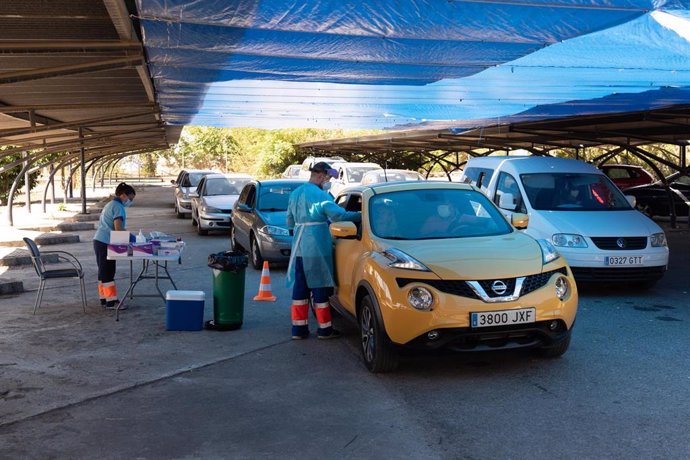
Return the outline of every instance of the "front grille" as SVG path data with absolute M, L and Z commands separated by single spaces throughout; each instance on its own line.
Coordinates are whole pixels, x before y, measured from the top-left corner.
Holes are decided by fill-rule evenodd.
M 638 250 L 645 249 L 647 245 L 647 237 L 591 237 L 592 240 L 599 249 L 606 250 Z M 618 243 L 621 242 L 623 247 Z
M 231 223 L 229 222 L 216 222 L 215 225 L 221 227 L 230 227 L 231 225 Z
M 226 214 L 231 214 L 232 212 L 232 210 L 230 209 L 223 209 L 219 210 L 221 212 L 219 213 Z
M 577 282 L 629 282 L 652 281 L 660 279 L 666 270 L 666 266 L 656 266 L 652 267 L 633 267 L 611 268 L 575 267 L 570 267 Z
M 465 280 L 440 280 L 426 279 L 396 278 L 397 285 L 401 288 L 408 284 L 415 282 L 426 284 L 442 292 L 453 295 L 475 299 L 481 299 L 467 283 Z M 534 291 L 544 286 L 549 280 L 554 273 L 558 273 L 567 274 L 567 269 L 563 267 L 557 270 L 526 276 L 520 294 L 522 296 Z M 488 296 L 492 298 L 512 295 L 515 290 L 516 282 L 516 278 L 501 279 L 508 286 L 505 294 L 499 295 L 493 292 L 491 285 L 496 279 L 478 281 Z
M 525 295 L 538 289 L 544 286 L 548 282 L 552 275 L 556 273 L 560 273 L 567 276 L 567 270 L 565 267 L 561 267 L 561 268 L 547 272 L 542 273 L 533 275 L 527 276 L 523 283 L 520 295 L 521 296 Z

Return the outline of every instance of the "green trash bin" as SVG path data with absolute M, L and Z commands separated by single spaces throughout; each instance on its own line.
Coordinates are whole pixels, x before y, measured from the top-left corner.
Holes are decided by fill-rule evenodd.
M 245 276 L 245 270 L 248 264 L 248 259 L 246 255 L 239 252 L 227 251 L 209 255 L 207 264 L 212 268 L 213 280 L 213 301 L 214 319 L 206 322 L 206 328 L 216 330 L 231 330 L 238 329 L 242 326 L 244 309 Z

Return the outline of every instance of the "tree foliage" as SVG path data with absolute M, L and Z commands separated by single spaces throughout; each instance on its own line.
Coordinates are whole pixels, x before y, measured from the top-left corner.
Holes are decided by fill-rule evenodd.
M 229 172 L 245 172 L 261 177 L 278 176 L 288 165 L 302 162 L 304 158 L 295 149 L 295 144 L 338 138 L 381 133 L 380 131 L 370 130 L 347 131 L 343 130 L 322 130 L 310 128 L 301 129 L 297 128 L 276 130 L 266 130 L 254 128 L 218 128 L 194 126 L 184 127 L 179 144 L 169 152 L 168 159 L 174 161 L 181 168 L 209 168 Z

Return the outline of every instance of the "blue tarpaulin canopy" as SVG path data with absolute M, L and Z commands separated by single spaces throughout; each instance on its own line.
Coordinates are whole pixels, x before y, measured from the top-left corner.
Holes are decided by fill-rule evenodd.
M 138 9 L 149 66 L 165 122 L 172 124 L 194 124 L 227 127 L 409 128 L 430 123 L 452 124 L 455 119 L 468 128 L 511 118 L 546 119 L 591 114 L 621 112 L 690 104 L 690 0 L 652 2 L 640 0 L 422 1 L 372 0 L 361 2 L 326 0 L 138 0 Z

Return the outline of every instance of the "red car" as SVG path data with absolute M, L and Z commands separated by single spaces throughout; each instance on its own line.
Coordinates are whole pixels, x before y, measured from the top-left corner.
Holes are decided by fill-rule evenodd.
M 606 164 L 599 167 L 620 189 L 623 189 L 635 186 L 649 184 L 655 182 L 655 178 L 641 166 L 612 164 Z

